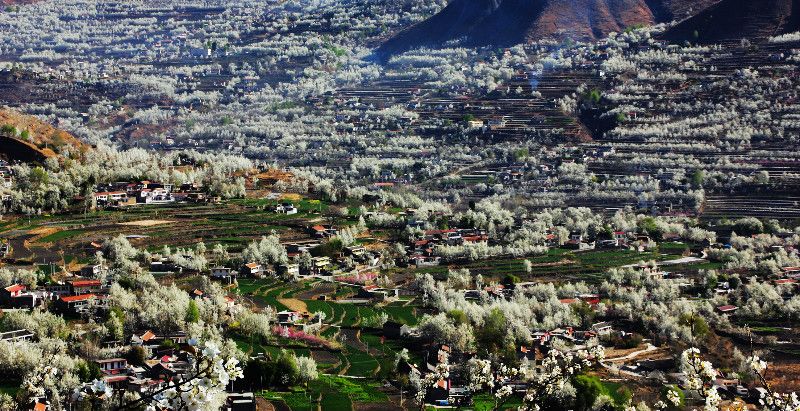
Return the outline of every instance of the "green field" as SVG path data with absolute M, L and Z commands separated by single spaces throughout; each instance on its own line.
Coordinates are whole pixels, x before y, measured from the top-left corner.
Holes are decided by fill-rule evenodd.
M 65 239 L 71 238 L 85 233 L 85 230 L 79 229 L 73 230 L 66 230 L 60 231 L 40 238 L 35 242 L 40 243 L 50 243 Z
M 578 252 L 570 250 L 555 248 L 542 255 L 525 258 L 499 258 L 463 263 L 458 263 L 446 266 L 427 267 L 413 270 L 417 273 L 427 273 L 443 275 L 451 268 L 467 268 L 474 274 L 478 273 L 486 277 L 501 279 L 510 273 L 527 281 L 539 278 L 546 279 L 579 280 L 590 282 L 599 282 L 604 278 L 606 270 L 610 268 L 646 261 L 654 260 L 659 261 L 680 258 L 678 254 L 662 254 L 656 251 L 639 253 L 635 251 L 623 250 L 595 250 Z M 531 273 L 527 273 L 523 265 L 526 259 L 532 263 Z
M 309 384 L 308 389 L 297 387 L 289 392 L 281 392 L 265 391 L 258 394 L 268 400 L 284 402 L 292 411 L 316 410 L 319 402 L 323 410 L 352 410 L 352 402 L 377 404 L 386 402 L 388 399 L 386 395 L 378 391 L 379 383 L 362 380 L 349 379 L 344 377 L 321 375 L 319 379 Z

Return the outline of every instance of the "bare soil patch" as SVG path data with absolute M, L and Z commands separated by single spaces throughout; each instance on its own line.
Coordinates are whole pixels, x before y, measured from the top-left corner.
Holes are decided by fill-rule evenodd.
M 150 227 L 168 224 L 174 223 L 176 221 L 168 220 L 154 220 L 144 220 L 128 222 L 123 223 L 119 223 L 119 225 L 133 227 Z
M 308 290 L 305 290 L 296 294 L 296 297 L 301 300 L 307 300 L 316 299 L 318 296 L 323 295 L 331 294 L 335 292 L 335 286 L 330 283 L 321 283 Z
M 298 299 L 291 298 L 289 299 L 278 299 L 279 302 L 287 307 L 291 310 L 303 313 L 308 312 L 308 307 L 307 309 L 306 303 Z
M 405 409 L 396 404 L 387 402 L 383 403 L 361 403 L 353 402 L 353 409 L 356 411 L 401 411 Z M 410 403 L 407 399 L 406 404 Z
M 338 357 L 331 352 L 326 350 L 312 350 L 311 353 L 312 358 L 318 363 L 325 364 L 337 364 L 340 362 Z
M 566 265 L 577 264 L 577 261 L 569 259 L 563 259 L 555 262 L 543 263 L 534 263 L 530 265 L 533 267 L 550 267 Z

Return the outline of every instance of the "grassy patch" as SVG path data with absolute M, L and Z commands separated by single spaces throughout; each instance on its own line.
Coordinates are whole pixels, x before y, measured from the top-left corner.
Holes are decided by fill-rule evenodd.
M 352 403 L 349 396 L 343 393 L 338 393 L 334 392 L 332 393 L 327 393 L 323 394 L 321 402 L 321 408 L 324 410 L 344 410 L 342 411 L 352 410 Z
M 35 242 L 40 243 L 50 243 L 74 237 L 85 233 L 85 231 L 80 229 L 74 230 L 66 230 L 60 231 L 40 238 Z
M 10 395 L 8 396 L 15 397 L 20 388 L 21 382 L 19 381 L 12 381 L 4 379 L 0 384 L 0 393 Z
M 316 381 L 310 383 L 308 389 L 298 387 L 288 392 L 263 391 L 258 395 L 271 401 L 282 401 L 293 411 L 316 410 L 318 399 L 323 410 L 352 410 L 352 402 L 367 403 L 382 403 L 388 401 L 388 397 L 379 391 L 379 384 L 360 380 L 353 380 L 337 376 L 322 376 Z
M 350 367 L 347 371 L 347 375 L 361 377 L 372 377 L 378 369 L 379 365 L 378 361 L 368 353 L 352 349 L 347 355 L 347 358 L 350 363 Z
M 475 411 L 490 411 L 495 409 L 495 402 L 494 397 L 490 394 L 479 394 L 473 397 L 473 407 Z M 511 397 L 499 408 L 502 410 L 515 410 L 522 405 L 521 399 L 517 397 Z

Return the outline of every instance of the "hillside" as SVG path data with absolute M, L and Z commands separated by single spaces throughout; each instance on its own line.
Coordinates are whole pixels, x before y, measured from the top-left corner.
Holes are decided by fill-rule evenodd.
M 464 39 L 467 45 L 481 46 L 488 45 L 505 46 L 543 38 L 594 40 L 606 36 L 609 32 L 622 31 L 631 26 L 683 19 L 714 4 L 715 0 L 690 1 L 686 0 L 452 0 L 442 11 L 428 19 L 400 33 L 386 42 L 379 50 L 379 54 L 386 56 L 420 46 L 437 46 L 448 41 Z
M 759 1 L 745 0 L 723 0 L 690 18 L 683 21 L 664 34 L 663 39 L 678 42 L 687 41 L 701 43 L 713 43 L 744 38 L 757 39 L 794 31 L 800 29 L 800 0 L 763 0 Z
M 72 135 L 49 124 L 44 122 L 33 116 L 25 115 L 12 110 L 0 108 L 0 127 L 7 128 L 13 127 L 18 133 L 17 139 L 21 144 L 15 144 L 16 150 L 32 150 L 32 153 L 23 153 L 21 157 L 30 158 L 43 158 L 52 157 L 67 151 L 74 154 L 86 151 L 89 147 Z M 7 153 L 10 140 L 0 148 L 0 152 L 7 154 L 20 154 L 18 151 Z M 10 134 L 3 132 L 3 137 L 8 138 Z M 27 130 L 24 136 L 20 135 Z

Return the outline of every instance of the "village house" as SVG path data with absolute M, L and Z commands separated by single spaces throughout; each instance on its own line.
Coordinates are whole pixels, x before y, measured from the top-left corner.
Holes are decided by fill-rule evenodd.
M 415 255 L 410 257 L 410 260 L 415 266 L 420 267 L 438 266 L 441 262 L 441 257 L 437 256 L 431 256 Z
M 410 334 L 410 329 L 407 325 L 399 323 L 392 321 L 386 321 L 383 326 L 383 335 L 388 338 L 398 339 L 406 336 Z
M 16 284 L 0 289 L 0 306 L 24 309 L 31 309 L 35 307 L 43 301 L 43 299 L 48 298 L 48 293 L 45 291 L 27 291 L 27 286 Z
M 336 236 L 339 230 L 332 226 L 328 227 L 321 225 L 316 225 L 311 227 L 312 234 L 317 238 L 328 238 Z
M 629 234 L 627 232 L 623 231 L 615 231 L 613 234 L 613 239 L 619 247 L 620 246 L 625 246 L 627 243 L 629 238 Z
M 227 403 L 227 411 L 257 411 L 256 402 L 254 394 L 251 392 L 247 392 L 245 393 L 236 393 L 228 394 Z
M 231 268 L 223 267 L 217 267 L 211 269 L 211 279 L 224 282 L 231 284 L 237 279 L 238 273 Z
M 302 318 L 302 314 L 296 311 L 291 311 L 285 310 L 277 313 L 277 320 L 279 324 L 286 325 L 292 325 L 298 323 Z
M 274 209 L 275 212 L 280 214 L 293 215 L 298 213 L 298 209 L 291 203 L 287 202 L 284 202 L 284 203 L 277 205 Z
M 278 272 L 282 275 L 289 278 L 299 278 L 301 275 L 300 268 L 300 264 L 283 264 L 278 267 Z
M 131 344 L 136 345 L 146 345 L 155 339 L 156 335 L 153 331 L 148 330 L 143 333 L 137 335 L 137 334 L 132 335 L 131 340 Z
M 564 248 L 578 250 L 580 251 L 594 249 L 595 245 L 594 243 L 587 243 L 583 234 L 578 232 L 572 232 L 570 236 L 569 240 L 564 243 Z
M 26 291 L 27 287 L 24 285 L 18 284 L 14 284 L 1 289 L 0 290 L 0 303 L 6 305 L 12 303 L 13 299 L 18 297 L 22 295 Z
M 326 271 L 328 267 L 332 264 L 331 258 L 327 256 L 321 256 L 317 257 L 312 257 L 311 270 L 313 274 L 321 274 Z
M 399 289 L 389 289 L 381 288 L 376 285 L 365 285 L 360 288 L 356 294 L 356 298 L 369 299 L 375 301 L 382 301 L 391 300 L 399 298 Z
M 90 278 L 95 278 L 100 276 L 104 272 L 106 268 L 102 265 L 98 264 L 94 264 L 92 265 L 88 265 L 82 268 L 79 274 L 83 277 Z
M 507 121 L 507 120 L 506 116 L 497 116 L 490 118 L 488 121 L 488 125 L 491 130 L 495 130 L 506 127 Z
M 128 201 L 128 194 L 123 191 L 114 191 L 112 192 L 99 192 L 94 195 L 95 202 L 99 207 L 106 206 L 117 206 L 126 204 Z
M 146 368 L 148 368 L 150 378 L 155 379 L 168 381 L 177 378 L 181 378 L 191 371 L 191 366 L 189 362 L 184 359 L 169 355 L 164 355 L 159 359 L 146 361 Z
M 591 330 L 595 332 L 599 335 L 607 335 L 611 334 L 613 330 L 613 325 L 609 322 L 599 322 L 601 323 L 596 323 L 591 325 Z
M 131 337 L 131 344 L 136 345 L 152 347 L 158 346 L 165 341 L 169 340 L 177 344 L 185 344 L 188 340 L 188 336 L 185 332 L 179 331 L 171 333 L 159 334 L 156 333 L 151 330 L 147 330 L 143 332 L 134 333 Z
M 151 189 L 147 188 L 140 191 L 137 197 L 137 203 L 146 204 L 166 204 L 170 203 L 175 202 L 175 198 L 173 197 L 172 193 L 165 188 L 157 188 Z
M 91 301 L 92 300 L 98 297 L 93 294 L 83 294 L 81 295 L 64 296 L 55 301 L 55 307 L 57 311 L 63 314 L 79 314 L 84 311 Z
M 536 357 L 536 350 L 533 348 L 529 348 L 525 346 L 519 346 L 517 350 L 517 359 L 520 361 L 526 360 L 531 361 L 535 361 Z
M 47 293 L 55 297 L 62 296 L 71 295 L 71 288 L 69 284 L 61 282 L 55 282 L 50 284 L 46 284 L 44 287 Z
M 96 360 L 95 362 L 103 373 L 105 375 L 115 375 L 120 374 L 126 372 L 128 368 L 128 364 L 126 359 L 120 358 L 114 358 L 110 359 Z
M 166 259 L 159 259 L 161 260 L 151 261 L 149 268 L 150 273 L 157 274 L 180 274 L 183 272 L 183 268 L 172 262 Z
M 75 295 L 82 295 L 101 292 L 102 288 L 102 284 L 100 280 L 92 279 L 80 279 L 76 280 L 68 281 L 69 289 L 70 294 Z
M 426 367 L 428 371 L 435 371 L 438 364 L 445 363 L 449 361 L 452 350 L 448 345 L 441 344 L 439 345 L 435 345 L 426 351 Z
M 256 278 L 260 278 L 264 276 L 264 271 L 263 266 L 259 264 L 254 262 L 244 264 L 240 270 L 240 275 L 244 277 Z
M 376 266 L 380 261 L 380 253 L 368 251 L 365 247 L 361 246 L 350 246 L 344 248 L 344 254 L 352 257 L 355 262 L 360 263 L 369 267 Z
M 30 341 L 34 337 L 33 333 L 29 331 L 24 329 L 16 330 L 0 333 L 0 341 L 5 342 L 13 342 Z

